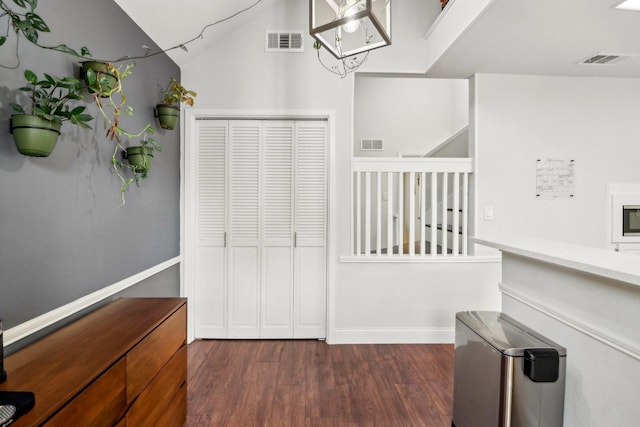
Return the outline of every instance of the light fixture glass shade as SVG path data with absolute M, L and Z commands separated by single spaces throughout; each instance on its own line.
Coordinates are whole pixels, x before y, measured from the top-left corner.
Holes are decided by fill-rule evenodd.
M 310 0 L 310 33 L 315 39 L 338 59 L 341 59 L 391 44 L 391 23 L 390 6 L 391 0 Z

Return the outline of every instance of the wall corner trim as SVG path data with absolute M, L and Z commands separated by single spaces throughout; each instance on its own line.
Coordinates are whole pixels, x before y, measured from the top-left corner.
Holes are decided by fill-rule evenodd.
M 10 345 L 27 337 L 59 321 L 128 288 L 152 276 L 181 262 L 182 256 L 177 256 L 134 275 L 99 290 L 39 316 L 7 330 L 4 333 L 4 342 L 5 346 Z

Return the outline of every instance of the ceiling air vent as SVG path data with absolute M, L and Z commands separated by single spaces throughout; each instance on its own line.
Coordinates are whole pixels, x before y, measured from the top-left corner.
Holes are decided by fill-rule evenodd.
M 265 51 L 270 52 L 278 51 L 279 52 L 304 52 L 303 39 L 303 31 L 279 30 L 267 30 L 265 34 Z
M 383 149 L 383 140 L 381 139 L 361 139 L 361 151 L 382 151 Z
M 598 53 L 580 62 L 580 64 L 600 64 L 615 65 L 620 63 L 625 60 L 635 55 L 623 54 L 618 54 Z

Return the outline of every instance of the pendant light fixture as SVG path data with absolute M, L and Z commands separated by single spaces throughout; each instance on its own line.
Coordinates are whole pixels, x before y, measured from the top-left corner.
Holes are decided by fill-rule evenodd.
M 391 44 L 391 17 L 390 12 L 391 0 L 310 0 L 310 34 L 324 47 L 338 59 L 345 58 Z
M 366 60 L 369 51 L 381 47 L 391 45 L 391 0 L 310 0 L 310 34 L 316 40 L 315 48 L 323 47 L 342 63 L 342 70 L 336 73 L 343 77 L 349 72 L 353 71 Z M 356 55 L 361 55 L 359 59 Z M 335 69 L 339 67 L 331 67 Z

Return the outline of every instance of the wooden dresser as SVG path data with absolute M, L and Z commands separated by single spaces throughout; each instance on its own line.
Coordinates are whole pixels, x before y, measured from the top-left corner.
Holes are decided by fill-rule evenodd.
M 186 300 L 181 298 L 123 298 L 105 306 L 72 323 L 6 358 L 7 381 L 0 385 L 0 390 L 34 391 L 36 402 L 34 408 L 15 422 L 12 426 L 119 426 L 182 426 L 186 420 L 187 394 Z

